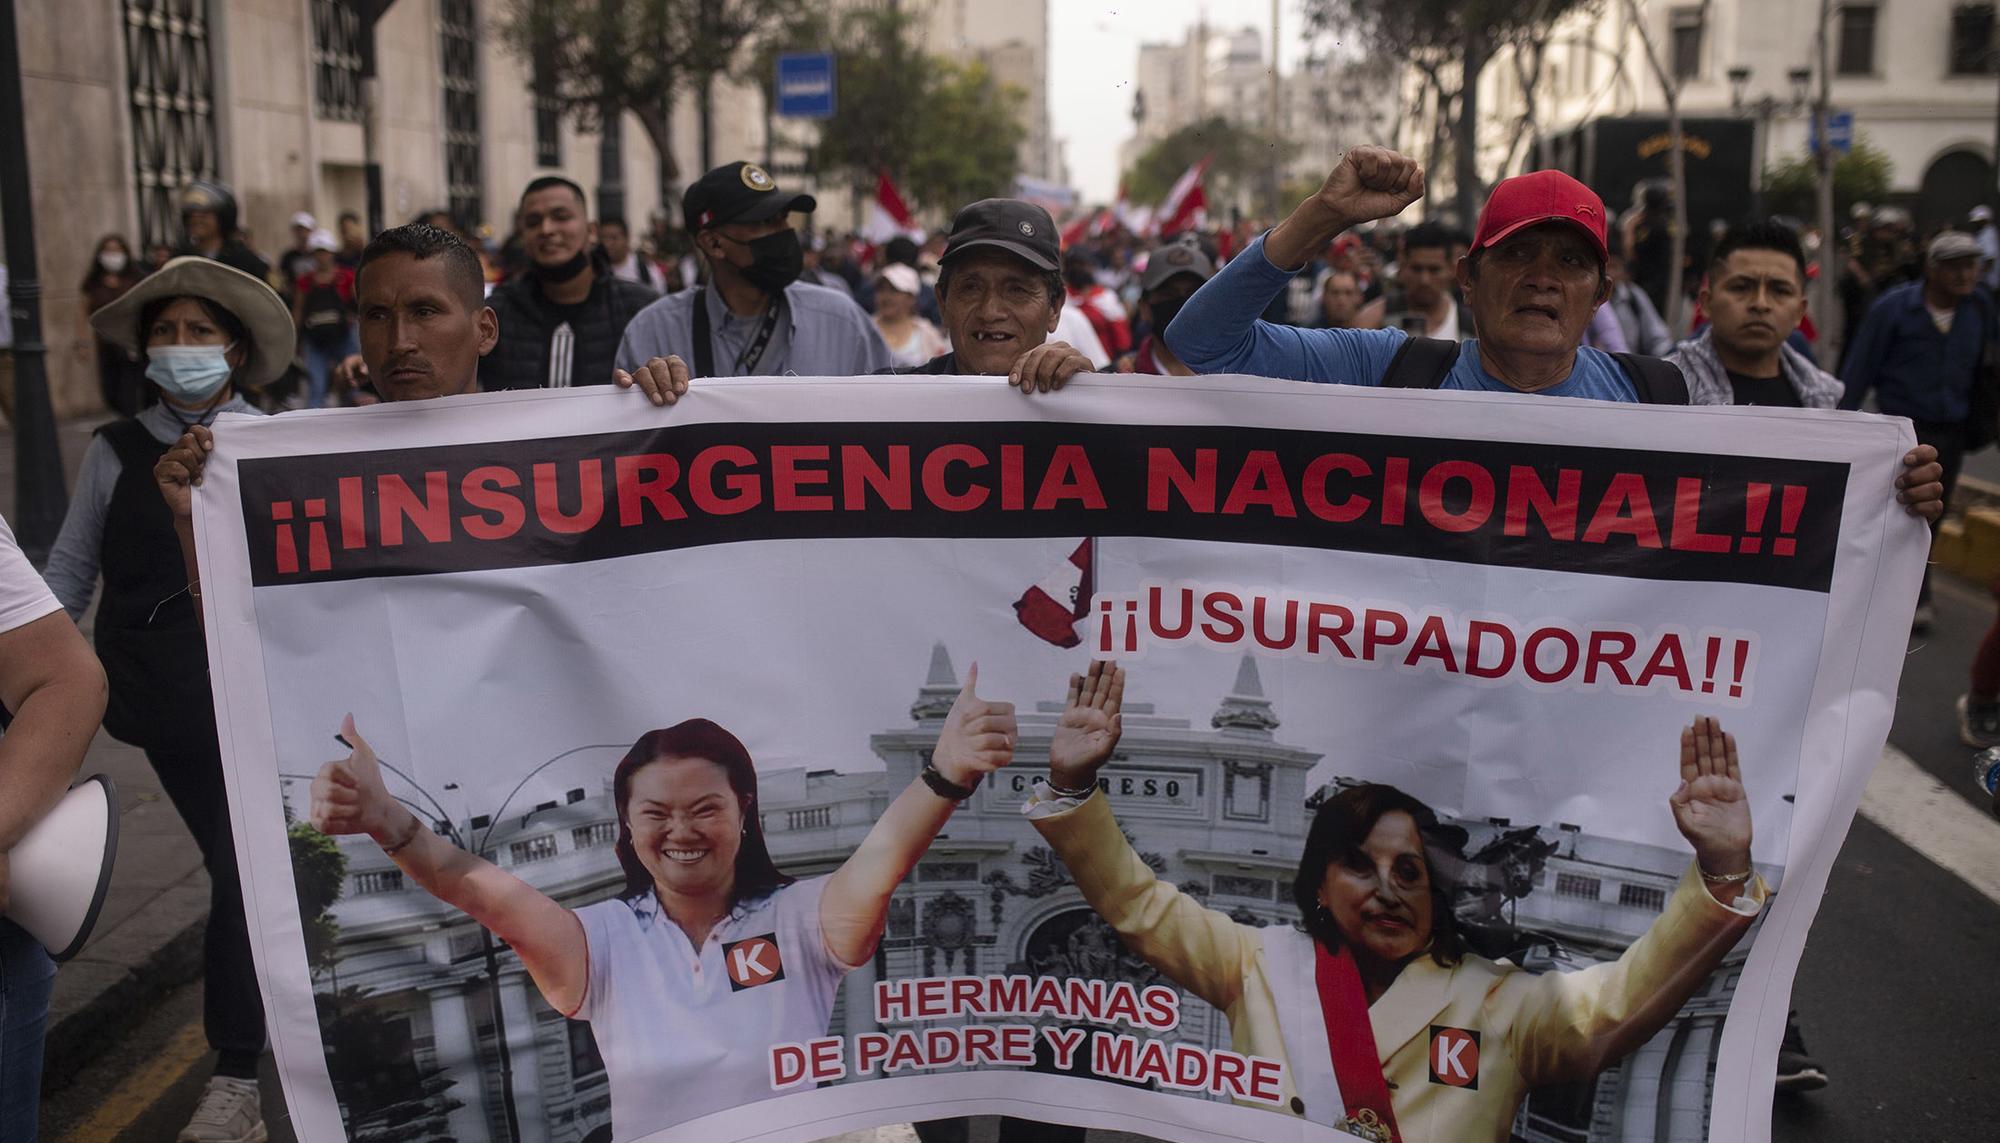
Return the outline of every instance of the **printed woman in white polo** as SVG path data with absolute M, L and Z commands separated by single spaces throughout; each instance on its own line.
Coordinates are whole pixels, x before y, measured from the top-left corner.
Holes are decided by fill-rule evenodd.
M 415 884 L 474 918 L 513 948 L 551 1007 L 590 1022 L 609 1076 L 614 1136 L 626 1140 L 772 1095 L 768 1049 L 825 1035 L 840 979 L 874 953 L 892 893 L 980 777 L 1010 762 L 1017 733 L 1013 706 L 977 698 L 975 665 L 948 716 L 929 765 L 889 806 L 851 857 L 829 875 L 797 881 L 775 869 L 757 815 L 755 767 L 741 742 L 717 724 L 699 718 L 642 736 L 615 769 L 613 786 L 619 833 L 616 850 L 627 879 L 619 897 L 570 911 L 519 879 L 433 833 L 386 791 L 375 756 L 348 718 L 343 729 L 353 754 L 323 765 L 312 786 L 311 819 L 326 834 L 369 834 Z

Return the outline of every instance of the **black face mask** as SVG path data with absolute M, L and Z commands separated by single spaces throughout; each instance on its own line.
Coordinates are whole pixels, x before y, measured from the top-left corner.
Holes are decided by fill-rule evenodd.
M 1151 331 L 1155 337 L 1161 336 L 1189 299 L 1182 298 L 1158 303 L 1149 303 L 1148 307 L 1151 323 Z
M 551 266 L 535 262 L 530 263 L 530 272 L 537 281 L 544 284 L 557 285 L 572 281 L 590 267 L 590 251 L 586 249 L 580 251 L 571 259 L 563 263 Z
M 803 271 L 803 250 L 796 230 L 788 229 L 747 242 L 724 238 L 747 248 L 752 256 L 752 265 L 737 269 L 748 284 L 767 294 L 779 293 L 799 279 Z

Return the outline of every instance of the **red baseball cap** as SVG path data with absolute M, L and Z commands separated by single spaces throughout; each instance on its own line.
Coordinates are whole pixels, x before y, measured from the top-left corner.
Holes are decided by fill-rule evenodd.
M 1601 262 L 1608 261 L 1607 223 L 1604 205 L 1596 193 L 1569 175 L 1557 170 L 1542 170 L 1506 179 L 1495 186 L 1479 216 L 1471 250 L 1478 251 L 1490 247 L 1520 230 L 1551 221 L 1569 222 L 1585 232 Z

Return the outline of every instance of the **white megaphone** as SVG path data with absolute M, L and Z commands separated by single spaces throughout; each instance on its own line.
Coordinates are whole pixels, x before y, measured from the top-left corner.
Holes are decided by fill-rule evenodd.
M 75 787 L 7 854 L 9 902 L 4 915 L 41 942 L 55 961 L 65 961 L 81 950 L 95 925 L 108 890 L 118 838 L 118 805 L 115 785 L 108 775 L 96 774 Z

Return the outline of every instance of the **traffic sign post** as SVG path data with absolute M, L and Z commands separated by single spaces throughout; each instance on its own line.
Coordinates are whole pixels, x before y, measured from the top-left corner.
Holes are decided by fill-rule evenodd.
M 1852 111 L 1830 111 L 1827 115 L 1827 134 L 1832 150 L 1837 154 L 1845 155 L 1852 152 L 1854 132 L 1854 115 Z M 1819 142 L 1817 120 L 1809 120 L 1809 152 L 1816 155 L 1819 151 Z
M 827 119 L 833 116 L 836 104 L 835 57 L 829 52 L 779 54 L 776 63 L 777 114 L 788 118 Z

